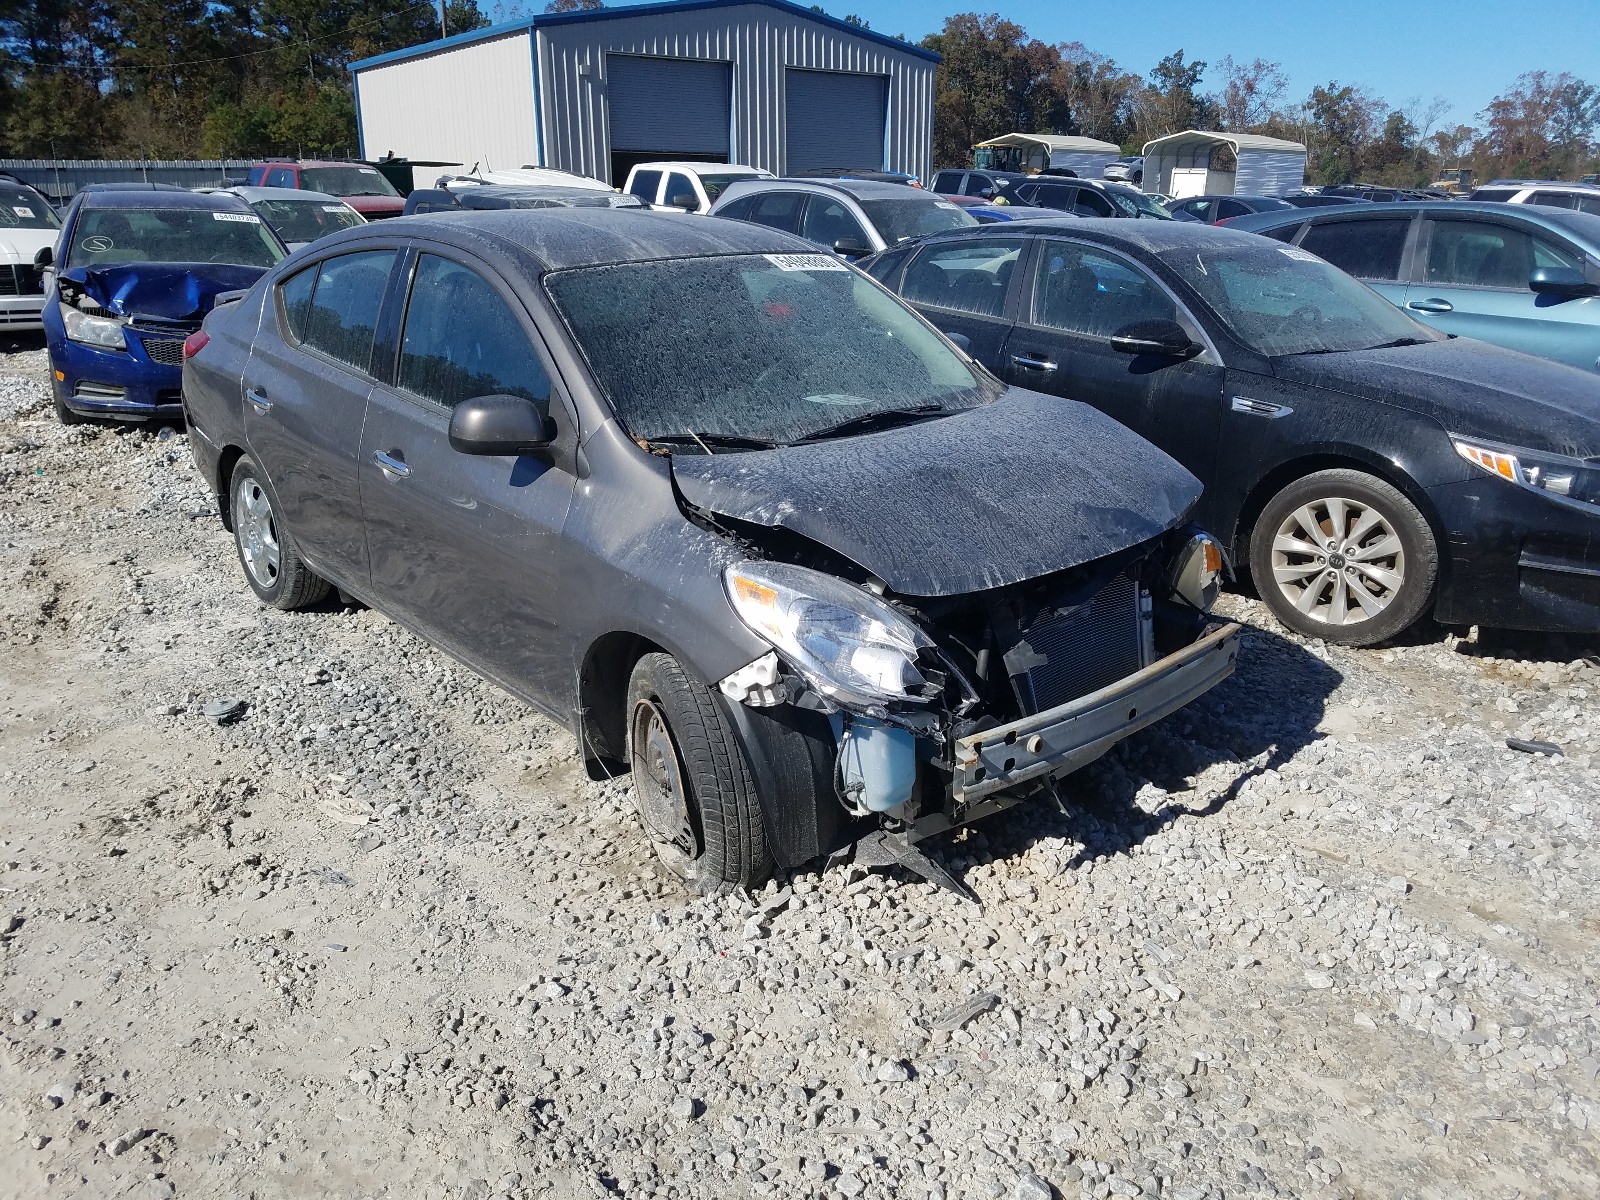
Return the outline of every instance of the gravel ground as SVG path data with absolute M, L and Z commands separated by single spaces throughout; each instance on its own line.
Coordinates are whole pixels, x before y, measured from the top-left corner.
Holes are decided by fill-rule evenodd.
M 1593 1195 L 1600 1169 L 1600 1001 L 1596 990 L 1600 669 L 1596 642 L 1506 636 L 1469 643 L 1430 628 L 1391 650 L 1349 651 L 1295 639 L 1242 596 L 1224 604 L 1251 627 L 1237 677 L 1072 780 L 1073 811 L 1013 810 L 948 843 L 943 854 L 983 898 L 982 910 L 903 875 L 812 868 L 751 894 L 689 899 L 651 861 L 621 783 L 589 783 L 568 736 L 371 611 L 334 605 L 303 615 L 264 610 L 252 597 L 176 430 L 58 426 L 47 404 L 42 352 L 0 357 L 0 1197 L 945 1197 L 1560 1197 Z M 1558 743 L 1560 758 L 1511 751 L 1507 736 Z

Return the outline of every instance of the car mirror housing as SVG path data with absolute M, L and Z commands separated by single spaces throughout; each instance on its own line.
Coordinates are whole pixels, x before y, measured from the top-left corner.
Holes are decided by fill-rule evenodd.
M 872 249 L 852 239 L 838 239 L 833 245 L 833 251 L 837 254 L 844 257 L 863 257 L 875 253 Z
M 1137 355 L 1146 354 L 1177 358 L 1188 357 L 1200 350 L 1180 324 L 1164 318 L 1134 322 L 1118 330 L 1111 336 L 1110 343 L 1113 349 L 1123 353 Z
M 47 245 L 39 249 L 35 254 L 33 261 L 33 265 L 37 268 L 45 268 L 53 266 L 53 249 Z
M 1600 286 L 1588 281 L 1579 269 L 1568 267 L 1541 267 L 1533 270 L 1529 280 L 1529 287 L 1534 293 L 1568 297 L 1579 297 L 1600 293 Z
M 547 448 L 555 439 L 554 423 L 534 402 L 522 397 L 500 394 L 493 394 L 468 399 L 456 405 L 452 413 L 448 431 L 449 445 L 459 453 L 486 456 L 519 455 Z
M 681 193 L 671 197 L 669 202 L 670 206 L 682 209 L 687 212 L 694 212 L 699 210 L 699 200 L 692 194 L 688 193 Z

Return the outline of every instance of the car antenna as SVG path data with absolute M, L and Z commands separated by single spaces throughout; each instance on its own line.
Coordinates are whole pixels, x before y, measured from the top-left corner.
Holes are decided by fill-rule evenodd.
M 689 435 L 704 451 L 709 456 L 714 456 L 711 449 L 702 439 L 699 435 L 691 431 Z

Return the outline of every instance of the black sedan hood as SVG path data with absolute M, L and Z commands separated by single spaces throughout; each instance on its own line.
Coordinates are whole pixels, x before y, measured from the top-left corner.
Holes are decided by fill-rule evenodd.
M 1000 587 L 1085 563 L 1154 537 L 1180 522 L 1199 497 L 1202 485 L 1180 465 L 1131 431 L 1086 405 L 1012 388 L 996 402 L 947 417 L 871 434 L 763 451 L 672 457 L 673 474 L 686 501 L 697 508 L 749 523 L 787 528 L 830 548 L 884 581 L 894 592 L 917 596 L 955 595 Z
M 1600 375 L 1463 337 L 1415 346 L 1279 358 L 1274 361 L 1277 377 L 1310 386 L 1331 389 L 1417 412 L 1435 420 L 1450 432 L 1582 458 L 1600 455 Z
M 248 288 L 265 273 L 266 267 L 224 264 L 138 263 L 94 268 L 70 268 L 62 272 L 62 283 L 70 290 L 74 284 L 106 311 L 136 321 L 141 318 L 197 325 L 210 310 L 219 294 Z

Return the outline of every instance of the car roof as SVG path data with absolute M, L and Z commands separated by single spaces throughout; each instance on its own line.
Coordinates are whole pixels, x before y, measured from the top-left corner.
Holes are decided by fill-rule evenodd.
M 735 221 L 692 220 L 646 209 L 548 208 L 416 214 L 399 221 L 377 222 L 324 237 L 318 247 L 344 246 L 356 241 L 429 238 L 494 259 L 508 260 L 527 274 L 534 275 L 571 268 L 684 258 L 767 253 L 820 253 L 814 244 L 765 226 Z
M 770 177 L 771 172 L 743 164 L 732 164 L 698 161 L 682 161 L 661 160 L 636 163 L 630 171 L 647 170 L 674 170 L 689 173 L 729 173 L 746 174 L 757 177 Z
M 922 244 L 968 237 L 1005 236 L 1006 232 L 1043 236 L 1058 233 L 1081 239 L 1086 238 L 1112 245 L 1128 245 L 1155 254 L 1236 243 L 1238 238 L 1250 236 L 1227 228 L 1192 222 L 1096 217 L 1088 218 L 1069 216 L 1027 221 L 1025 230 L 1017 228 L 1017 223 L 997 223 L 931 234 L 919 240 Z
M 1420 201 L 1375 203 L 1359 206 L 1335 206 L 1324 210 L 1308 209 L 1278 210 L 1238 218 L 1232 223 L 1235 228 L 1255 232 L 1308 221 L 1318 222 L 1363 219 L 1390 214 L 1409 217 L 1421 213 L 1469 214 L 1474 213 L 1506 219 L 1522 219 L 1549 226 L 1560 226 L 1564 232 L 1587 243 L 1592 252 L 1600 254 L 1600 216 L 1570 209 L 1531 204 L 1510 204 L 1492 201 L 1450 200 L 1424 200 Z
M 736 181 L 723 193 L 724 197 L 733 194 L 741 195 L 760 189 L 780 190 L 797 187 L 812 188 L 824 191 L 841 192 L 858 199 L 903 199 L 907 197 L 923 196 L 944 201 L 933 193 L 901 184 L 867 180 L 780 176 L 772 178 L 762 178 L 755 181 Z
M 225 192 L 200 193 L 184 190 L 169 191 L 164 189 L 99 191 L 85 189 L 79 193 L 83 207 L 97 209 L 192 209 L 202 211 L 235 211 L 248 207 L 240 196 Z
M 237 196 L 249 202 L 259 200 L 286 200 L 306 202 L 318 202 L 345 205 L 344 201 L 336 196 L 311 190 L 241 185 L 220 190 L 224 193 Z

